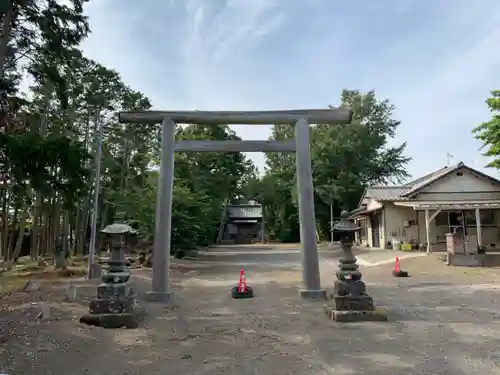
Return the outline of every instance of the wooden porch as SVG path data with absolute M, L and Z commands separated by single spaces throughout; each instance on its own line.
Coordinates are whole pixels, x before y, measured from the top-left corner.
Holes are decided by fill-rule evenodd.
M 500 239 L 499 235 L 500 201 L 493 201 L 489 202 L 479 201 L 456 202 L 446 201 L 441 202 L 407 201 L 402 201 L 398 202 L 394 202 L 394 206 L 409 207 L 418 212 L 423 212 L 425 229 L 425 239 L 427 252 L 446 250 L 446 233 L 456 233 L 460 235 L 476 241 L 479 247 L 484 247 L 489 250 L 495 250 Z

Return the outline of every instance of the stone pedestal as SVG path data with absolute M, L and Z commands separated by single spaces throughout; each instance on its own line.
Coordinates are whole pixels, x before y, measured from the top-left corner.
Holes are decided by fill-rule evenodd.
M 137 303 L 135 294 L 130 286 L 126 283 L 109 284 L 103 283 L 97 287 L 97 296 L 89 302 L 89 315 L 82 317 L 81 321 L 88 324 L 100 326 L 107 328 L 118 328 L 122 327 L 129 328 L 137 328 L 142 315 L 142 311 Z
M 448 252 L 446 256 L 446 264 L 449 265 L 464 267 L 485 267 L 487 262 L 487 254 L 455 254 Z
M 336 310 L 349 311 L 355 310 L 364 311 L 374 310 L 373 299 L 367 294 L 356 296 L 350 295 L 342 296 L 336 295 L 333 297 L 334 305 Z
M 353 245 L 350 233 L 357 229 L 350 223 L 345 220 L 341 223 L 336 225 L 336 229 L 343 232 L 344 235 L 341 241 L 342 247 L 344 254 L 339 263 L 339 269 L 336 274 L 338 280 L 334 284 L 332 293 L 329 296 L 333 303 L 325 304 L 325 312 L 330 319 L 341 322 L 374 321 L 387 321 L 387 312 L 375 308 L 372 297 L 367 294 L 365 283 L 361 280 L 362 276 L 352 252 Z
M 174 299 L 174 295 L 173 292 L 165 292 L 149 291 L 144 294 L 144 299 L 146 302 L 163 303 L 167 304 L 172 303 Z
M 325 312 L 330 319 L 339 322 L 385 322 L 388 320 L 386 311 L 381 309 L 365 310 L 336 310 L 331 308 L 331 306 L 325 305 Z
M 89 312 L 92 314 L 117 313 L 133 313 L 136 306 L 136 298 L 130 286 L 126 284 L 106 284 L 100 284 L 97 289 L 97 297 L 91 300 L 89 304 Z
M 303 298 L 309 300 L 326 300 L 327 298 L 326 289 L 312 290 L 301 289 L 298 294 Z
M 325 305 L 325 313 L 333 320 L 341 322 L 370 321 L 387 321 L 387 312 L 375 308 L 373 298 L 365 292 L 366 286 L 361 280 L 349 281 L 340 280 L 335 282 L 333 290 L 329 297 L 333 302 Z
M 109 328 L 137 328 L 140 320 L 143 314 L 137 303 L 135 294 L 128 283 L 131 275 L 130 271 L 126 267 L 126 261 L 124 257 L 123 242 L 120 238 L 112 244 L 110 258 L 107 262 L 109 266 L 108 271 L 101 276 L 102 283 L 97 288 L 97 294 L 96 298 L 92 299 L 89 304 L 89 314 L 82 317 L 79 322 Z M 113 224 L 110 233 L 115 234 L 122 234 L 122 232 L 113 232 L 112 229 L 124 231 L 123 224 Z

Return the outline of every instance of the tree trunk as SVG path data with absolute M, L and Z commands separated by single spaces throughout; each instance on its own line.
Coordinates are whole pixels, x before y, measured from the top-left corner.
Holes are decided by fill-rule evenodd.
M 43 254 L 46 254 L 49 247 L 50 237 L 49 239 L 50 229 L 50 212 L 47 210 L 43 216 L 43 227 L 42 225 L 43 230 L 42 237 L 40 243 L 39 256 L 43 256 Z
M 49 214 L 47 217 L 47 245 L 44 252 L 43 256 L 47 256 L 53 252 L 54 247 L 55 243 L 54 244 L 55 233 L 54 228 L 55 230 L 54 222 L 55 224 L 56 210 L 56 198 L 53 194 L 49 199 L 49 206 L 48 210 Z
M 80 246 L 79 250 L 79 254 L 84 254 L 84 248 L 86 244 L 86 241 L 89 224 L 89 219 L 90 215 L 89 215 L 91 208 L 91 202 L 89 198 L 87 196 L 85 207 L 82 215 L 83 219 L 81 223 L 80 240 L 79 246 Z
M 333 234 L 333 218 L 334 220 L 333 213 L 333 199 L 330 199 L 330 205 L 329 203 L 330 213 L 330 223 L 329 227 L 330 235 L 330 244 L 333 244 L 334 240 Z
M 21 253 L 27 219 L 29 217 L 29 213 L 27 204 L 24 205 L 19 223 L 19 230 L 15 245 L 15 248 L 11 258 L 6 264 L 5 266 L 8 270 L 11 268 Z
M 75 255 L 83 255 L 84 251 L 85 239 L 88 227 L 89 216 L 89 212 L 91 205 L 90 198 L 92 194 L 92 181 L 89 181 L 89 192 L 88 196 L 83 199 L 81 203 L 80 208 L 77 214 L 77 224 L 75 230 L 76 243 L 75 246 Z M 87 148 L 89 148 L 90 130 L 90 120 L 87 120 L 85 128 L 84 142 Z M 90 115 L 87 117 L 90 118 Z
M 126 134 L 125 138 L 124 155 L 124 157 L 122 163 L 122 169 L 120 179 L 120 192 L 122 196 L 123 196 L 127 187 L 128 174 L 129 156 L 129 145 L 130 143 L 128 137 L 129 136 L 128 131 L 128 126 L 125 132 Z
M 8 205 L 8 201 L 7 188 L 2 189 L 2 210 L 1 215 L 2 233 L 0 245 L 1 248 L 0 253 L 4 261 L 8 261 L 9 247 L 8 249 L 9 239 L 9 232 L 8 230 L 9 226 Z M 6 180 L 4 180 L 5 185 Z
M 61 205 L 60 201 L 58 197 L 54 197 L 54 211 L 52 223 L 53 229 L 52 234 L 52 238 L 53 242 L 52 245 L 51 250 L 54 251 L 55 247 L 59 245 L 60 244 L 61 234 Z
M 1 0 L 4 2 L 5 12 L 3 17 L 2 28 L 2 32 L 0 36 L 0 81 L 3 80 L 5 67 L 5 63 L 7 55 L 8 44 L 10 39 L 10 31 L 13 13 L 13 9 L 11 0 Z
M 76 210 L 74 226 L 73 226 L 71 234 L 72 235 L 73 251 L 73 255 L 75 256 L 79 254 L 81 255 L 81 253 L 79 253 L 80 237 L 81 227 L 81 221 L 82 217 L 81 212 L 81 204 L 77 206 Z
M 37 259 L 39 256 L 39 242 L 38 240 L 40 229 L 39 223 L 41 210 L 42 201 L 42 197 L 41 192 L 37 191 L 35 194 L 35 202 L 33 210 L 33 218 L 31 235 L 30 252 L 32 259 Z M 45 114 L 44 114 L 39 125 L 38 132 L 43 136 L 45 133 L 47 125 L 47 119 Z M 40 262 L 40 259 L 37 260 Z
M 68 211 L 64 209 L 63 213 L 62 222 L 63 227 L 62 234 L 63 238 L 62 239 L 62 249 L 66 257 L 70 254 L 70 245 L 69 241 L 70 233 L 70 222 L 69 224 L 70 219 L 70 215 Z
M 34 211 L 32 221 L 32 227 L 30 241 L 30 255 L 32 259 L 37 259 L 38 255 L 39 241 L 38 242 L 39 232 L 39 226 L 40 226 L 39 222 L 40 218 L 39 199 L 41 198 L 38 193 L 36 195 Z

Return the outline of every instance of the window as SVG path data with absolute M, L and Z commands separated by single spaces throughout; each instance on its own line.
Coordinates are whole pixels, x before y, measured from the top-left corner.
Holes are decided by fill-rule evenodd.
M 466 226 L 476 226 L 476 222 L 475 211 L 469 210 L 464 212 Z
M 435 219 L 435 222 L 437 226 L 448 226 L 449 224 L 448 216 L 448 212 L 443 212 L 443 211 L 439 213 L 438 214 Z
M 464 226 L 464 212 L 462 211 L 451 211 L 453 212 L 448 212 L 449 224 L 451 226 Z
M 494 226 L 495 224 L 495 211 L 493 210 L 480 210 L 480 218 L 481 226 Z M 466 226 L 476 226 L 476 221 L 475 210 L 466 210 L 468 211 L 464 211 L 465 219 Z
M 358 224 L 361 228 L 359 234 L 360 241 L 361 240 L 366 239 L 367 235 L 368 220 L 360 220 Z
M 495 215 L 495 211 L 493 210 L 481 210 L 480 213 L 481 226 L 493 226 L 496 224 Z

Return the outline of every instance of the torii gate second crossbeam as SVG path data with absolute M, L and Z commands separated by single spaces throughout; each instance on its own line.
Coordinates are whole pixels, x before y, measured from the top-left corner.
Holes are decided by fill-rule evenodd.
M 167 111 L 119 112 L 119 122 L 134 123 L 162 123 L 160 172 L 157 195 L 155 236 L 153 254 L 153 266 L 152 289 L 145 297 L 149 301 L 169 303 L 172 293 L 169 276 L 170 260 L 172 209 L 174 170 L 174 151 L 212 152 L 296 152 L 296 160 L 300 229 L 303 287 L 300 291 L 301 296 L 308 299 L 324 299 L 327 293 L 321 287 L 316 236 L 316 228 L 314 206 L 314 194 L 312 177 L 309 134 L 309 124 L 350 124 L 352 117 L 352 110 L 343 109 L 269 111 L 250 112 L 238 111 Z M 295 124 L 295 141 L 197 141 L 175 140 L 176 127 L 177 123 L 198 124 L 251 124 L 256 125 L 279 124 Z

